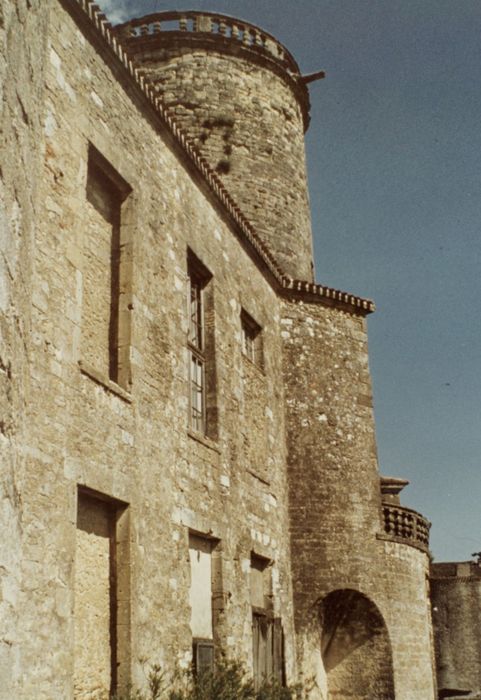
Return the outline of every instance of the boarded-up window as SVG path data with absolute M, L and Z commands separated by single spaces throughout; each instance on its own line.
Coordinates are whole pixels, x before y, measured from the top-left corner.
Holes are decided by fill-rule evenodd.
M 268 560 L 253 554 L 251 557 L 250 580 L 250 598 L 252 607 L 264 610 L 269 607 L 270 599 L 270 569 Z
M 254 679 L 256 689 L 259 689 L 263 682 L 275 679 L 280 683 L 284 685 L 283 642 L 283 632 L 280 618 L 274 618 L 266 614 L 253 613 L 252 631 L 253 637 L 253 643 Z
M 191 610 L 191 629 L 193 638 L 213 639 L 212 606 L 212 545 L 210 540 L 197 536 L 191 535 L 189 539 L 189 552 L 191 572 L 190 600 Z
M 128 345 L 130 337 L 128 306 L 130 302 L 128 291 L 130 284 L 126 261 L 129 254 L 129 247 L 126 243 L 126 230 L 121 221 L 124 201 L 131 190 L 129 186 L 96 150 L 91 147 L 89 153 L 86 193 L 83 257 L 82 348 L 82 360 L 109 379 L 124 386 L 128 385 Z
M 126 687 L 128 683 L 129 594 L 128 568 L 125 564 L 128 547 L 128 530 L 125 518 L 126 510 L 115 502 L 105 501 L 79 492 L 76 537 L 74 626 L 75 632 L 74 687 L 75 697 L 94 697 L 100 700 L 106 699 L 119 688 Z
M 213 553 L 216 541 L 191 534 L 189 538 L 189 552 L 191 575 L 190 597 L 191 613 L 191 626 L 193 641 L 193 659 L 195 672 L 198 676 L 206 671 L 212 670 L 214 662 L 214 624 L 215 612 L 213 604 L 213 583 L 216 579 L 216 589 L 220 586 L 219 566 L 220 562 L 219 556 L 214 558 Z

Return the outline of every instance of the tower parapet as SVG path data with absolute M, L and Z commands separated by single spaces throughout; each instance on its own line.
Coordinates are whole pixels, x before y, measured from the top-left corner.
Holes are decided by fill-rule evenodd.
M 287 49 L 272 36 L 252 24 L 223 15 L 201 12 L 160 12 L 130 21 L 115 28 L 116 34 L 136 66 L 162 97 L 165 106 L 223 180 L 245 214 L 287 274 L 296 279 L 313 280 L 312 242 L 303 135 L 309 124 L 309 94 L 297 64 Z
M 401 505 L 399 495 L 403 488 L 410 483 L 406 480 L 392 477 L 381 477 L 380 482 L 384 533 L 377 536 L 381 539 L 385 539 L 415 547 L 429 554 L 429 535 L 431 523 L 419 513 L 414 510 Z

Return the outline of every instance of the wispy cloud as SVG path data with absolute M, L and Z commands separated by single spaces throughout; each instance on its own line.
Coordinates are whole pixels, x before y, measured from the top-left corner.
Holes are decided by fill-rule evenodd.
M 128 8 L 128 0 L 97 0 L 97 3 L 101 9 L 105 14 L 110 22 L 114 24 L 125 22 L 132 15 Z

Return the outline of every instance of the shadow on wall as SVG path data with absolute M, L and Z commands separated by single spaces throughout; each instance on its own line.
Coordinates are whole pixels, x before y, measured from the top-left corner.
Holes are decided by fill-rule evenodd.
M 321 653 L 327 675 L 329 700 L 394 700 L 395 696 L 391 647 L 386 625 L 377 607 L 364 595 L 354 590 L 347 589 L 330 592 L 320 603 L 319 616 L 321 627 Z

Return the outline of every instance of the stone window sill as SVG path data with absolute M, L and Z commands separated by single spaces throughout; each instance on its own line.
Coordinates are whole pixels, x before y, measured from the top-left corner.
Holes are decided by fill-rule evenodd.
M 266 377 L 266 373 L 264 367 L 257 362 L 254 361 L 250 358 L 243 352 L 242 354 L 243 360 L 243 361 L 247 362 L 249 367 L 253 367 L 259 373 L 261 377 L 265 378 Z
M 80 359 L 78 363 L 81 373 L 87 376 L 98 384 L 102 386 L 128 403 L 132 403 L 133 399 L 132 394 L 110 379 L 101 372 L 97 370 L 88 363 Z
M 206 436 L 191 429 L 188 429 L 187 433 L 189 437 L 195 441 L 216 452 L 221 455 L 221 451 L 218 444 L 211 439 Z

